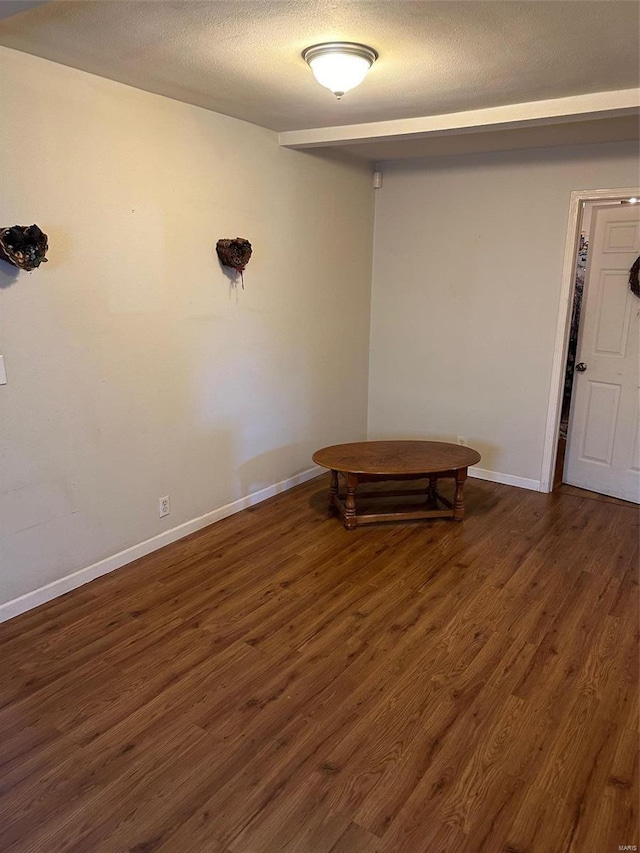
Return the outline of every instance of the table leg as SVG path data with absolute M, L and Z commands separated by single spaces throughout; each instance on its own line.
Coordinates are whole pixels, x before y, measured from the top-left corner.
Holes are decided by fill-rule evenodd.
M 336 507 L 334 499 L 338 497 L 339 493 L 339 489 L 338 472 L 335 470 L 331 470 L 330 475 L 329 505 L 329 510 L 332 514 L 336 512 Z
M 437 490 L 438 476 L 429 476 L 429 484 L 427 496 L 429 506 L 436 508 L 437 506 Z
M 358 475 L 353 473 L 347 473 L 347 492 L 345 506 L 345 510 L 344 527 L 349 530 L 356 528 L 357 524 L 355 495 L 358 483 Z
M 465 512 L 463 494 L 463 489 L 467 476 L 467 468 L 457 469 L 455 479 L 456 487 L 454 501 L 453 521 L 463 522 Z

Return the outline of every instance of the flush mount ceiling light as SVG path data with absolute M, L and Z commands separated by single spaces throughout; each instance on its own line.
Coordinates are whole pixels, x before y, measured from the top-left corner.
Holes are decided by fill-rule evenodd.
M 336 95 L 339 100 L 348 91 L 359 85 L 364 79 L 370 68 L 379 56 L 373 48 L 361 44 L 345 42 L 332 42 L 315 45 L 307 48 L 302 53 L 303 59 L 308 63 L 317 81 Z

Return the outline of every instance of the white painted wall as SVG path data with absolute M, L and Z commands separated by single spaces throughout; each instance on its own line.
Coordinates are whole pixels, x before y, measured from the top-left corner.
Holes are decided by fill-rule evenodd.
M 369 438 L 434 438 L 453 441 L 461 434 L 482 454 L 481 469 L 534 486 L 540 481 L 543 447 L 571 190 L 631 186 L 638 183 L 638 151 L 633 142 L 604 145 L 558 148 L 383 163 L 384 185 L 376 193 L 369 402 Z
M 0 352 L 4 353 L 9 383 L 0 389 L 2 521 L 0 602 L 7 602 L 181 524 L 309 469 L 313 450 L 325 444 L 366 437 L 373 196 L 368 167 L 279 148 L 274 132 L 7 49 L 1 49 L 2 101 L 0 168 L 3 226 L 36 222 L 50 237 L 49 263 L 28 275 L 0 262 Z M 245 291 L 232 287 L 215 256 L 216 239 L 241 235 L 253 242 L 254 254 L 245 274 Z M 171 495 L 171 516 L 158 518 L 158 497 Z

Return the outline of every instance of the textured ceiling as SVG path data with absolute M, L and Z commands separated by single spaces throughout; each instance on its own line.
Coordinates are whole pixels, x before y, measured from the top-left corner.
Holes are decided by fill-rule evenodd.
M 634 0 L 494 2 L 490 0 L 445 2 L 342 0 L 181 0 L 55 0 L 0 19 L 0 44 L 281 131 L 424 116 L 638 86 L 640 7 Z M 316 83 L 299 53 L 310 44 L 337 39 L 367 42 L 381 54 L 365 82 L 339 102 Z

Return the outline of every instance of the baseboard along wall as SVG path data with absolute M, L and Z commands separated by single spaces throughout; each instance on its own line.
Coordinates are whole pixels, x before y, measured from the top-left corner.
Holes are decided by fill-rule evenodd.
M 318 466 L 313 467 L 291 477 L 211 511 L 91 565 L 71 573 L 40 588 L 0 605 L 0 623 L 19 615 L 132 562 L 205 527 L 316 477 L 323 473 L 324 469 Z
M 0 623 L 17 616 L 132 562 L 205 527 L 325 473 L 321 467 L 315 466 L 300 473 L 184 523 L 82 569 L 76 571 L 33 591 L 0 605 Z M 470 477 L 536 491 L 543 491 L 540 481 L 487 470 L 471 466 L 468 473 Z
M 544 491 L 541 481 L 498 472 L 491 471 L 473 466 L 468 469 L 468 473 L 469 477 L 480 479 L 534 491 Z

